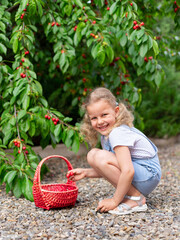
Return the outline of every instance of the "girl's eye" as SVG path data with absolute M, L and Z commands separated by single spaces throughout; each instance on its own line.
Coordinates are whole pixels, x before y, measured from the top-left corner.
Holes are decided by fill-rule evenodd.
M 105 113 L 105 114 L 102 115 L 104 116 L 109 115 Z

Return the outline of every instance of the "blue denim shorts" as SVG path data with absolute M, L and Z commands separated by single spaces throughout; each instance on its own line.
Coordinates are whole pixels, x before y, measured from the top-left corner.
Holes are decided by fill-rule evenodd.
M 161 177 L 161 169 L 157 153 L 153 158 L 143 159 L 132 158 L 132 162 L 134 167 L 135 172 L 132 183 L 135 188 L 139 191 L 145 196 L 146 196 L 152 192 L 156 187 L 160 181 Z

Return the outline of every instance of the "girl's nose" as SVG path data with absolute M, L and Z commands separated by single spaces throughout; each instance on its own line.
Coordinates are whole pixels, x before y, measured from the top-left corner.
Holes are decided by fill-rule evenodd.
M 102 118 L 98 118 L 98 124 L 102 124 L 103 123 L 103 119 Z

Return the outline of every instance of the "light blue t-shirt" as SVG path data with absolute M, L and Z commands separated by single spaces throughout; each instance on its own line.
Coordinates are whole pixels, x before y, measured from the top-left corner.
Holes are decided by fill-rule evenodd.
M 102 148 L 109 151 L 114 152 L 114 147 L 119 146 L 126 146 L 129 148 L 130 152 L 132 158 L 136 158 L 141 159 L 146 158 L 150 158 L 154 157 L 157 152 L 157 149 L 155 145 L 140 131 L 134 127 L 131 128 L 126 125 L 121 125 L 121 126 L 114 128 L 109 135 L 108 139 L 104 136 L 101 137 L 101 140 Z

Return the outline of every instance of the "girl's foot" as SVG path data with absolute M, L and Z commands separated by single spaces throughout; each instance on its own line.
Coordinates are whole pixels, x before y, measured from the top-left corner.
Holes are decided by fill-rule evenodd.
M 137 212 L 146 211 L 147 209 L 146 200 L 144 196 L 143 195 L 137 196 L 127 196 L 127 194 L 124 198 L 123 202 L 116 208 L 114 210 L 110 210 L 109 213 L 114 214 L 121 215 L 125 214 L 129 214 L 133 212 Z

